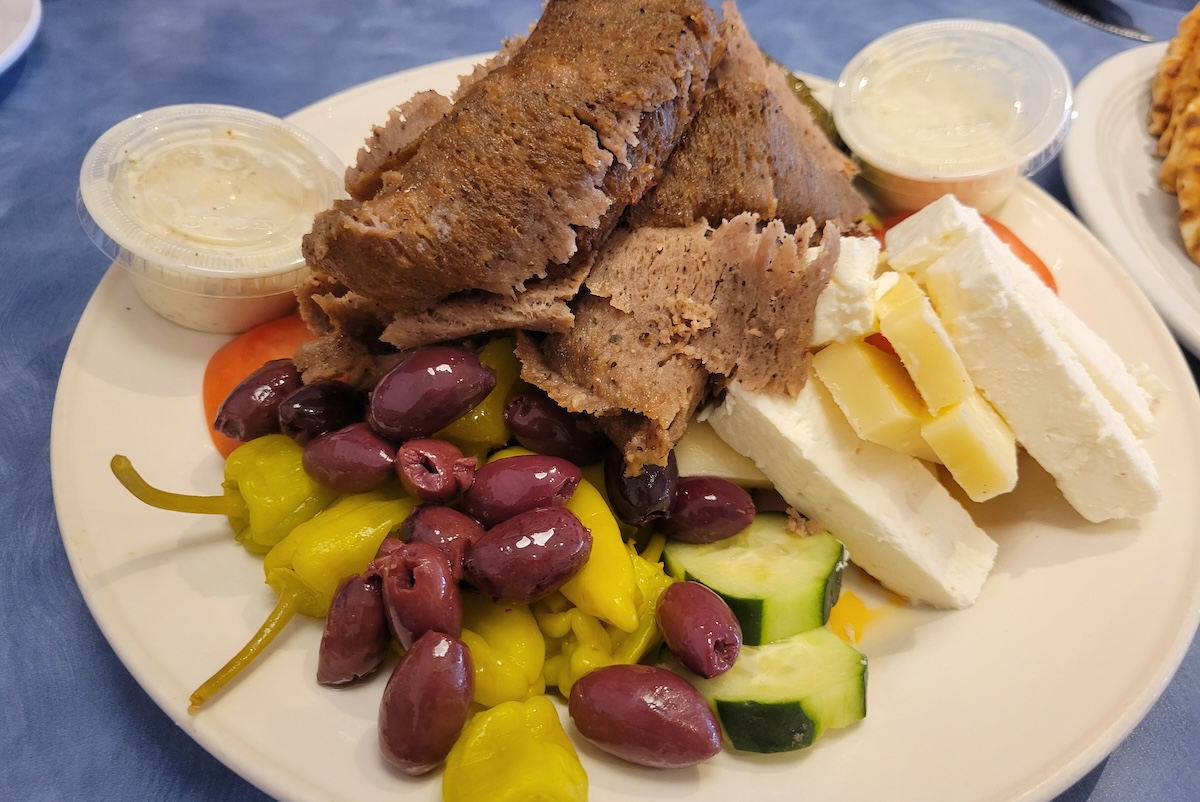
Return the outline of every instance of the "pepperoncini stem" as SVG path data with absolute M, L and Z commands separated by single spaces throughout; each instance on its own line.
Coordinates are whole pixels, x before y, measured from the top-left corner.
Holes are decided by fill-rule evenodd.
M 274 608 L 257 632 L 237 654 L 190 695 L 189 715 L 197 713 L 202 705 L 218 693 L 253 662 L 274 639 L 297 612 L 307 591 L 300 583 L 292 583 L 284 587 Z
M 122 455 L 115 455 L 112 459 L 110 465 L 113 474 L 130 493 L 147 505 L 166 510 L 188 513 L 223 515 L 233 517 L 246 515 L 246 505 L 240 497 L 234 494 L 228 494 L 217 496 L 202 496 L 181 494 L 163 490 L 152 486 L 137 472 L 128 458 Z

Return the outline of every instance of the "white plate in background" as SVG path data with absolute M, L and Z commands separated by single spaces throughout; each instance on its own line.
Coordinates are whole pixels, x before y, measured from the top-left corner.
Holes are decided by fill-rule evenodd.
M 1075 93 L 1077 116 L 1063 150 L 1062 165 L 1065 183 L 1077 213 L 1123 264 L 1186 347 L 1200 357 L 1200 267 L 1188 257 L 1178 228 L 1178 204 L 1175 196 L 1162 191 L 1157 184 L 1161 160 L 1155 154 L 1155 141 L 1148 133 L 1149 86 L 1167 43 L 1157 43 L 1129 49 L 1100 63 L 1080 82 Z

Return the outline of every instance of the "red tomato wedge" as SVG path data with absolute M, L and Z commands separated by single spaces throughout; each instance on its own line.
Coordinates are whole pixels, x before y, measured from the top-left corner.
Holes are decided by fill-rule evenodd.
M 1057 293 L 1058 289 L 1053 274 L 1043 260 L 1006 226 L 994 218 L 987 215 L 980 215 L 1001 241 L 1008 245 L 1015 255 L 1022 261 L 1027 264 L 1050 289 Z M 875 236 L 882 241 L 884 234 L 893 226 L 913 213 L 909 212 L 892 216 L 882 221 L 879 227 L 874 230 Z
M 270 360 L 291 357 L 299 345 L 315 337 L 297 313 L 258 326 L 238 336 L 221 347 L 210 357 L 203 376 L 202 397 L 206 424 L 215 446 L 224 458 L 241 443 L 230 439 L 211 429 L 217 411 L 231 390 L 244 378 Z

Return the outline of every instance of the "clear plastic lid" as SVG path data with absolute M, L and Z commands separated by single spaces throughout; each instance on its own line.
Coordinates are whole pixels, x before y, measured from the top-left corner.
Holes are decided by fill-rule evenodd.
M 945 19 L 903 27 L 874 41 L 852 59 L 839 78 L 831 109 L 840 135 L 857 157 L 884 171 L 932 179 L 959 178 L 1015 169 L 1023 176 L 1036 172 L 1057 154 L 1067 134 L 1072 114 L 1072 86 L 1066 67 L 1041 40 L 1011 25 L 967 19 Z
M 114 126 L 95 142 L 82 163 L 78 201 L 80 219 L 92 240 L 116 263 L 151 280 L 196 294 L 219 296 L 267 295 L 293 288 L 307 271 L 300 250 L 301 237 L 311 229 L 313 217 L 342 195 L 343 167 L 335 154 L 313 136 L 283 120 L 261 112 L 232 106 L 192 104 L 165 107 L 138 114 Z

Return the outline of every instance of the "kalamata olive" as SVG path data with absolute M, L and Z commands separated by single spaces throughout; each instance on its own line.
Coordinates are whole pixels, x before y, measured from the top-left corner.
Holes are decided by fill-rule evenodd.
M 458 637 L 462 628 L 462 603 L 461 594 L 446 556 L 437 546 L 422 542 L 408 542 L 371 562 L 369 572 L 382 578 L 382 598 L 392 635 L 406 649 L 425 632 L 435 631 Z
M 352 386 L 339 380 L 323 380 L 301 386 L 282 400 L 278 409 L 280 431 L 302 445 L 321 435 L 340 429 L 350 424 L 362 421 L 365 413 L 365 393 Z
M 624 456 L 618 448 L 611 448 L 606 456 L 604 468 L 605 483 L 611 508 L 616 516 L 629 525 L 639 526 L 668 516 L 675 499 L 679 477 L 674 452 L 669 453 L 667 462 L 665 466 L 646 465 L 634 476 L 626 475 Z
M 428 632 L 416 641 L 394 669 L 383 692 L 378 717 L 380 746 L 386 759 L 406 774 L 417 776 L 432 770 L 445 759 L 469 717 L 474 691 L 474 667 L 468 648 L 458 638 L 442 633 Z
M 335 593 L 326 617 L 318 655 L 317 679 L 320 684 L 330 686 L 344 685 L 371 674 L 378 668 L 386 654 L 392 638 L 384 608 L 380 577 L 355 575 L 344 580 Z
M 481 363 L 476 355 L 466 350 L 445 346 L 435 346 L 412 351 L 378 382 L 369 397 L 367 420 L 380 435 L 399 441 L 430 436 L 476 406 L 495 387 L 496 375 L 492 368 Z
M 476 457 L 465 457 L 456 446 L 443 440 L 428 438 L 418 438 L 407 441 L 400 445 L 396 458 L 396 470 L 405 489 L 425 502 L 441 503 L 449 501 L 472 485 L 476 469 Z
M 464 494 L 462 509 L 488 527 L 522 512 L 539 507 L 563 506 L 568 502 L 582 478 L 582 472 L 576 465 L 561 458 L 538 455 L 520 455 L 491 461 L 477 470 L 472 485 Z
M 234 387 L 218 409 L 213 427 L 218 432 L 234 440 L 245 441 L 280 431 L 278 412 L 280 401 L 303 385 L 300 373 L 291 359 L 270 360 Z
M 341 492 L 366 492 L 380 487 L 395 476 L 396 446 L 376 433 L 366 424 L 359 422 L 316 438 L 303 447 L 302 464 L 306 472 L 318 482 Z
M 504 407 L 504 419 L 516 440 L 523 446 L 541 454 L 560 457 L 579 465 L 586 465 L 601 460 L 609 446 L 609 439 L 601 433 L 584 428 L 582 416 L 569 412 L 551 399 L 544 391 L 531 387 L 515 394 Z
M 713 476 L 693 476 L 679 478 L 676 496 L 668 517 L 657 522 L 657 528 L 674 540 L 698 544 L 715 542 L 738 534 L 753 522 L 756 512 L 754 501 L 743 488 L 726 479 Z
M 594 670 L 575 682 L 570 692 L 568 711 L 579 733 L 601 749 L 630 762 L 654 768 L 681 768 L 695 765 L 716 755 L 721 750 L 722 734 L 714 713 L 696 688 L 679 676 L 664 668 L 642 665 L 611 665 Z
M 693 581 L 672 583 L 660 596 L 656 614 L 659 627 L 667 646 L 683 666 L 703 677 L 711 678 L 727 671 L 734 663 L 739 653 L 742 641 L 742 632 L 738 621 L 726 602 L 716 593 L 704 585 Z
M 399 537 L 406 542 L 422 542 L 429 543 L 441 549 L 448 559 L 453 577 L 457 581 L 462 578 L 463 562 L 469 545 L 484 534 L 483 526 L 473 518 L 453 508 L 436 504 L 420 504 L 403 522 Z
M 512 517 L 489 529 L 469 547 L 464 565 L 464 579 L 469 585 L 503 603 L 522 603 L 535 601 L 556 590 L 580 570 L 591 552 L 592 534 L 569 509 L 562 507 L 546 507 L 528 511 Z

